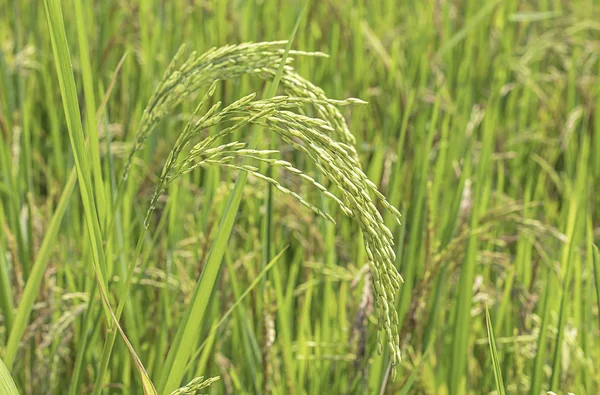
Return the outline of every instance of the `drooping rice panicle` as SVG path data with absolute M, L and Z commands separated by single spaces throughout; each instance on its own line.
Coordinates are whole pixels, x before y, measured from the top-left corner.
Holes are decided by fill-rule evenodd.
M 126 163 L 123 178 L 127 178 L 133 157 L 138 150 L 142 148 L 145 141 L 148 136 L 164 116 L 172 111 L 193 93 L 214 83 L 214 81 L 235 79 L 248 74 L 253 74 L 263 78 L 271 78 L 277 71 L 286 41 L 272 41 L 274 42 L 249 43 L 213 48 L 199 56 L 194 51 L 184 60 L 185 46 L 181 46 L 166 70 L 161 81 L 157 86 L 144 111 L 134 139 L 133 145 Z M 282 87 L 288 95 L 311 100 L 321 117 L 329 119 L 342 141 L 354 144 L 355 140 L 348 128 L 343 117 L 334 104 L 345 105 L 358 101 L 358 99 L 350 99 L 343 101 L 330 101 L 321 89 L 298 75 L 290 65 L 293 61 L 293 55 L 323 57 L 328 56 L 320 52 L 292 51 L 286 61 L 287 65 L 283 73 Z
M 256 99 L 256 94 L 250 94 L 224 107 L 218 102 L 199 117 L 199 111 L 214 93 L 216 79 L 191 73 L 188 69 L 212 70 L 215 64 L 227 64 L 235 69 L 224 74 L 231 77 L 244 74 L 244 69 L 230 57 L 242 50 L 249 51 L 251 46 L 232 46 L 212 51 L 194 61 L 187 60 L 178 71 L 173 71 L 162 85 L 178 93 L 177 98 L 168 99 L 169 94 L 158 88 L 150 108 L 156 109 L 147 113 L 143 125 L 154 125 L 167 108 L 171 108 L 194 90 L 210 81 L 210 87 L 175 144 L 164 166 L 160 180 L 146 216 L 146 224 L 160 194 L 169 184 L 180 176 L 200 167 L 221 167 L 244 171 L 271 184 L 281 192 L 291 196 L 323 218 L 335 222 L 332 217 L 271 177 L 261 173 L 257 167 L 235 162 L 243 158 L 250 158 L 282 169 L 303 179 L 337 203 L 344 213 L 357 221 L 364 235 L 365 248 L 371 269 L 379 329 L 383 331 L 391 352 L 392 363 L 396 365 L 400 361 L 399 326 L 395 305 L 395 296 L 402 280 L 394 265 L 393 235 L 386 226 L 373 200 L 379 201 L 399 221 L 400 213 L 392 207 L 362 171 L 352 136 L 337 106 L 365 103 L 357 99 L 335 100 L 327 98 L 323 91 L 296 74 L 288 65 L 282 83 L 284 91 L 290 96 L 278 96 L 268 99 Z M 247 149 L 245 143 L 237 141 L 226 142 L 227 137 L 249 124 L 256 124 L 276 134 L 294 149 L 306 155 L 321 173 L 339 190 L 340 196 L 333 195 L 332 191 L 286 161 L 270 157 L 279 151 Z M 220 130 L 186 149 L 191 140 L 199 137 L 204 129 L 220 126 Z M 269 76 L 273 71 L 273 62 L 258 67 L 260 76 Z M 321 118 L 308 117 L 305 110 L 310 104 Z M 144 126 L 137 142 L 142 145 L 150 126 Z M 253 52 L 267 49 L 279 53 L 266 45 L 253 48 Z M 179 81 L 178 85 L 171 81 L 174 77 Z M 384 343 L 380 338 L 379 350 Z

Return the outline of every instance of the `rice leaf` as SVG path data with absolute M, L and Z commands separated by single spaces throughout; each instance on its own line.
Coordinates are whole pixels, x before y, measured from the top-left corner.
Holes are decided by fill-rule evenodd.
M 497 351 L 495 339 L 493 331 L 493 327 L 490 316 L 488 307 L 486 306 L 485 313 L 486 311 L 486 324 L 491 357 L 494 373 L 496 388 L 498 395 L 505 395 L 505 389 L 503 381 L 500 361 L 499 356 Z

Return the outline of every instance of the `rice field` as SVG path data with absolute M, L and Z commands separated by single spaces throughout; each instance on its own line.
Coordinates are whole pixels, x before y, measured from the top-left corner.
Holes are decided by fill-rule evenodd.
M 600 178 L 600 4 L 592 0 L 426 0 L 419 2 L 343 0 L 208 0 L 166 1 L 0 0 L 0 394 L 450 394 L 600 394 L 600 200 L 594 192 Z

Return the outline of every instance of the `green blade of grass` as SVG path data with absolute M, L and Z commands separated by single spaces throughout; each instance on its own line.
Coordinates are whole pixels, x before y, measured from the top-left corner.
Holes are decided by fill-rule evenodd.
M 575 207 L 573 217 L 573 231 L 569 233 L 569 238 L 570 242 L 568 246 L 565 250 L 564 261 L 566 269 L 563 280 L 563 284 L 561 288 L 562 294 L 558 315 L 558 323 L 552 367 L 551 388 L 558 389 L 560 385 L 560 374 L 562 358 L 563 345 L 563 341 L 565 334 L 565 328 L 567 317 L 567 313 L 569 301 L 572 297 L 570 284 L 573 270 L 573 267 L 576 263 L 573 257 L 576 246 L 574 239 L 577 226 L 580 216 L 578 215 L 579 209 Z
M 595 282 L 596 294 L 598 307 L 600 310 L 600 253 L 598 247 L 595 245 L 593 245 L 593 260 L 594 272 Z M 599 318 L 599 325 L 600 323 L 600 315 Z
M 530 395 L 540 394 L 542 382 L 545 376 L 544 370 L 543 370 L 545 361 L 546 351 L 546 337 L 548 330 L 549 312 L 550 298 L 551 294 L 557 287 L 557 281 L 553 272 L 548 269 L 545 274 L 549 280 L 545 291 L 540 299 L 542 300 L 540 311 L 541 311 L 541 322 L 539 335 L 538 335 L 536 356 L 533 364 L 532 381 L 530 391 Z
M 498 395 L 505 395 L 505 389 L 503 381 L 502 374 L 499 357 L 497 351 L 493 329 L 488 307 L 486 306 L 485 310 L 486 316 L 486 323 L 488 339 L 494 373 L 496 388 Z
M 4 235 L 0 232 L 0 309 L 4 317 L 5 330 L 8 332 L 12 331 L 15 319 L 13 294 L 8 262 L 6 258 L 6 252 L 4 249 L 5 240 L 4 239 Z M 4 207 L 0 199 L 0 223 L 3 223 L 5 218 Z
M 0 393 L 4 395 L 20 395 L 17 389 L 10 373 L 0 357 Z
M 100 154 L 96 115 L 96 109 L 94 92 L 92 71 L 89 57 L 89 53 L 86 32 L 91 30 L 89 26 L 86 27 L 84 17 L 81 0 L 74 0 L 74 6 L 75 16 L 78 39 L 78 46 L 80 58 L 85 102 L 85 112 L 86 130 L 89 137 L 90 155 L 90 165 L 93 176 L 95 196 L 95 200 L 101 227 L 103 219 L 105 220 L 106 207 L 105 200 L 106 196 L 104 190 L 103 179 L 99 152 Z

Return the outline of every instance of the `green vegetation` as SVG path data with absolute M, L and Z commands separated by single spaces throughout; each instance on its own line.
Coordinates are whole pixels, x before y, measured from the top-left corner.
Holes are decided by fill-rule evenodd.
M 584 394 L 600 393 L 600 225 L 595 187 L 600 181 L 600 8 L 594 1 L 378 1 L 164 1 L 0 0 L 0 393 L 189 394 L 199 393 L 350 394 L 544 394 L 548 392 Z

